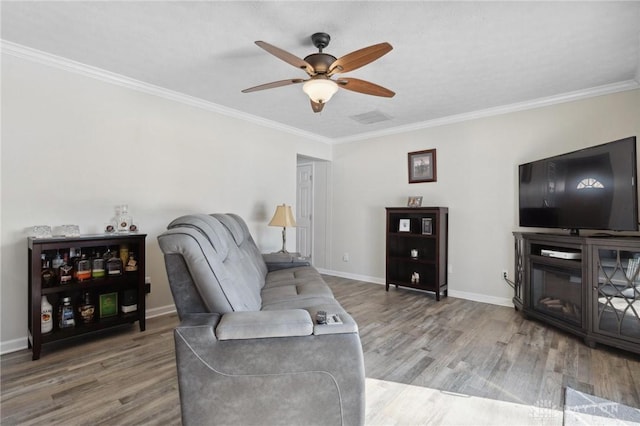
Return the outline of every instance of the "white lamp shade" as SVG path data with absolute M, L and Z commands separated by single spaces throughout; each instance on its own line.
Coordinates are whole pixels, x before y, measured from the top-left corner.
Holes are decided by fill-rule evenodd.
M 295 219 L 292 212 L 291 206 L 284 205 L 278 205 L 275 212 L 273 217 L 269 223 L 268 226 L 289 227 L 295 227 L 296 225 Z
M 317 103 L 325 103 L 330 100 L 333 95 L 338 91 L 338 86 L 333 80 L 327 79 L 311 79 L 304 83 L 303 87 L 303 91 L 308 95 L 310 99 Z

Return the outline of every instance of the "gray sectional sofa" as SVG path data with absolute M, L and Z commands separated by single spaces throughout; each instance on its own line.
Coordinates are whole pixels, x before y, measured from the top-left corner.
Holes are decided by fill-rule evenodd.
M 307 265 L 279 269 L 282 265 L 268 267 L 243 219 L 233 214 L 194 214 L 181 217 L 170 223 L 167 231 L 157 237 L 163 252 L 170 286 L 181 322 L 175 331 L 176 357 L 183 424 L 258 425 L 360 425 L 364 423 L 364 364 L 357 324 L 336 300 L 317 270 Z M 341 324 L 318 324 L 315 317 L 318 311 L 336 314 Z

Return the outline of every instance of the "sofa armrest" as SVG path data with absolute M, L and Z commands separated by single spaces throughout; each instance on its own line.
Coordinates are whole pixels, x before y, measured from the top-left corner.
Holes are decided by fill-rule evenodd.
M 276 270 L 285 269 L 303 266 L 310 266 L 310 262 L 307 258 L 301 257 L 288 253 L 263 253 L 262 256 L 265 263 L 269 272 L 275 271 Z
M 308 312 L 302 309 L 292 309 L 288 310 L 260 311 L 248 311 L 232 312 L 224 314 L 216 328 L 216 334 L 219 340 L 258 339 L 263 338 L 309 336 L 313 333 L 314 327 L 312 320 Z
M 352 333 L 275 338 L 245 339 L 220 341 L 216 339 L 210 326 L 195 318 L 193 325 L 180 326 L 174 330 L 182 422 L 185 426 L 215 423 L 233 425 L 256 424 L 286 424 L 363 426 L 365 411 L 365 374 L 361 343 L 357 333 Z

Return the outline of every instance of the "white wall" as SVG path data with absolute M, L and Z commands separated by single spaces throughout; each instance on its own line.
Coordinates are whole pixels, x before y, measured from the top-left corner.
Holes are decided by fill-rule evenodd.
M 385 274 L 385 206 L 405 206 L 408 196 L 423 195 L 423 206 L 449 206 L 449 262 L 451 266 L 449 277 L 449 294 L 466 298 L 508 305 L 513 293 L 501 278 L 501 271 L 506 268 L 513 277 L 513 241 L 511 233 L 517 229 L 517 164 L 634 135 L 640 136 L 640 89 L 590 99 L 426 129 L 352 143 L 336 145 L 333 152 L 333 180 L 332 257 L 328 268 L 341 275 L 383 283 Z M 437 148 L 437 183 L 408 184 L 407 152 Z M 343 253 L 349 253 L 349 263 L 342 262 Z
M 512 292 L 500 278 L 502 268 L 513 274 L 512 232 L 517 226 L 516 165 L 528 161 L 640 133 L 640 90 L 367 140 L 331 146 L 312 140 L 3 54 L 2 71 L 2 188 L 0 314 L 0 351 L 26 346 L 27 263 L 26 228 L 38 224 L 79 224 L 83 233 L 99 232 L 117 204 L 127 203 L 142 232 L 147 233 L 147 272 L 153 283 L 148 305 L 152 313 L 173 305 L 156 237 L 171 219 L 190 212 L 236 212 L 245 217 L 263 252 L 280 249 L 281 230 L 266 226 L 276 204 L 295 202 L 296 155 L 334 161 L 326 174 L 331 215 L 327 219 L 326 255 L 321 269 L 378 282 L 384 281 L 384 206 L 404 206 L 409 195 L 423 195 L 423 205 L 441 205 L 450 207 L 450 295 L 507 304 Z M 438 183 L 407 184 L 407 152 L 437 148 Z M 341 262 L 344 252 L 351 254 L 349 263 Z
M 295 203 L 296 160 L 298 154 L 330 159 L 331 146 L 286 133 L 37 63 L 2 54 L 2 209 L 1 232 L 2 236 L 0 338 L 3 351 L 26 346 L 27 324 L 27 252 L 26 229 L 33 225 L 79 224 L 82 233 L 97 233 L 114 214 L 114 205 L 126 203 L 141 231 L 147 234 L 147 274 L 152 278 L 152 292 L 148 297 L 148 309 L 159 312 L 173 305 L 165 274 L 163 259 L 156 238 L 171 220 L 185 213 L 236 212 L 245 218 L 259 246 L 265 251 L 275 251 L 281 246 L 281 230 L 266 226 L 277 203 Z

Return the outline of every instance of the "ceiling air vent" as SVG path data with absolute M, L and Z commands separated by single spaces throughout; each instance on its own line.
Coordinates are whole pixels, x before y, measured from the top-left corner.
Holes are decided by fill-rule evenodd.
M 377 110 L 374 110 L 369 112 L 361 114 L 350 116 L 350 118 L 359 123 L 367 125 L 390 120 L 393 118 Z

